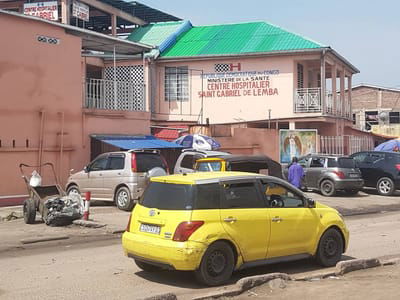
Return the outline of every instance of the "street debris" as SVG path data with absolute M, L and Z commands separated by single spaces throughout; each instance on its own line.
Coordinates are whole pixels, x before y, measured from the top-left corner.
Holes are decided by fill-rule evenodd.
M 93 221 L 88 221 L 80 219 L 76 220 L 75 219 L 72 223 L 76 225 L 85 227 L 94 228 L 100 228 L 106 226 L 107 224 L 95 222 Z
M 13 212 L 10 212 L 7 216 L 0 218 L 0 221 L 10 221 L 18 219 L 23 218 L 23 214 L 19 212 L 11 211 Z
M 44 219 L 46 224 L 50 226 L 63 226 L 71 224 L 74 220 L 82 218 L 83 212 L 83 208 L 81 196 L 72 194 L 67 196 L 59 197 L 61 196 L 52 196 L 47 198 L 44 204 L 47 210 L 47 215 Z

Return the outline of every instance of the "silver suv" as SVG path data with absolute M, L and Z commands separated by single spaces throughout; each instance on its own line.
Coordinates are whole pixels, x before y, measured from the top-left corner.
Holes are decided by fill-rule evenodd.
M 356 167 L 355 162 L 351 157 L 330 155 L 321 155 L 313 154 L 298 158 L 298 162 L 304 169 L 303 187 L 306 189 L 316 190 L 321 192 L 325 196 L 333 196 L 339 190 L 345 191 L 347 194 L 354 195 L 358 193 L 358 191 L 362 189 L 364 182 L 361 176 L 360 170 Z M 287 179 L 288 173 L 288 168 L 285 168 L 284 174 Z
M 213 157 L 219 157 L 223 156 L 230 155 L 230 153 L 226 152 L 206 150 L 186 149 L 184 149 L 178 158 L 175 165 L 174 170 L 174 174 L 187 173 L 191 173 L 195 172 L 194 167 L 197 160 L 202 158 Z
M 91 199 L 96 200 L 103 200 L 114 201 L 119 209 L 123 210 L 130 211 L 137 200 L 139 199 L 148 183 L 150 177 L 167 175 L 168 171 L 167 164 L 164 159 L 160 154 L 158 150 L 129 150 L 129 151 L 105 153 L 100 155 L 90 163 L 81 171 L 71 175 L 68 180 L 66 188 L 68 194 L 75 193 L 79 194 L 89 191 L 91 192 Z

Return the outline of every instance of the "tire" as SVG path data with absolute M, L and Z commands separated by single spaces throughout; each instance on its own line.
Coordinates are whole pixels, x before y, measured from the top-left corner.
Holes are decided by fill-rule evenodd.
M 72 194 L 76 194 L 80 195 L 80 192 L 77 185 L 72 185 L 68 187 L 66 192 L 68 196 L 69 195 Z
M 150 264 L 148 263 L 143 262 L 135 259 L 135 262 L 138 267 L 144 271 L 149 272 L 156 272 L 161 270 L 161 268 Z
M 320 185 L 320 190 L 322 194 L 323 195 L 329 197 L 334 196 L 336 192 L 334 182 L 328 179 L 326 179 L 322 181 Z
M 228 281 L 231 276 L 235 266 L 235 259 L 233 251 L 231 247 L 226 243 L 221 241 L 217 241 L 209 246 L 202 258 L 199 268 L 195 272 L 196 277 L 199 282 L 206 285 L 211 286 L 215 286 L 220 285 Z
M 357 195 L 359 191 L 358 189 L 348 189 L 350 190 L 345 190 L 345 193 L 349 195 Z
M 36 208 L 35 203 L 33 199 L 25 199 L 23 205 L 23 212 L 24 220 L 26 224 L 32 224 L 35 222 L 36 216 Z
M 392 179 L 388 177 L 383 177 L 378 180 L 377 185 L 376 187 L 379 194 L 385 196 L 389 196 L 393 194 L 395 189 L 394 183 Z
M 130 192 L 128 188 L 123 186 L 118 189 L 115 194 L 115 202 L 117 207 L 121 210 L 127 211 L 131 211 L 134 205 L 134 202 L 132 198 L 131 200 Z
M 321 265 L 325 267 L 331 267 L 336 265 L 340 261 L 343 251 L 344 242 L 341 234 L 335 229 L 331 228 L 326 231 L 322 236 L 319 242 L 316 258 L 317 262 Z

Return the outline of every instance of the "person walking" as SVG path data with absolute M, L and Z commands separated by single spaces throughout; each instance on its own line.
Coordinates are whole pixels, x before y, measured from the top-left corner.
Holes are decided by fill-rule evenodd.
M 293 157 L 292 162 L 289 168 L 288 173 L 288 181 L 293 185 L 298 188 L 301 188 L 301 184 L 303 176 L 304 176 L 304 171 L 302 166 L 298 164 L 298 160 L 297 157 Z

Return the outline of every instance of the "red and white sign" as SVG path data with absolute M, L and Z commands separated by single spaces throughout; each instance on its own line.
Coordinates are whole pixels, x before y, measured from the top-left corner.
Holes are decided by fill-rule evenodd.
M 24 6 L 24 14 L 27 15 L 39 17 L 45 19 L 56 21 L 58 21 L 58 5 L 57 1 L 48 1 L 50 2 L 45 2 L 25 3 Z
M 73 1 L 72 7 L 72 11 L 73 17 L 75 17 L 84 21 L 89 21 L 89 6 L 80 2 L 76 1 Z

